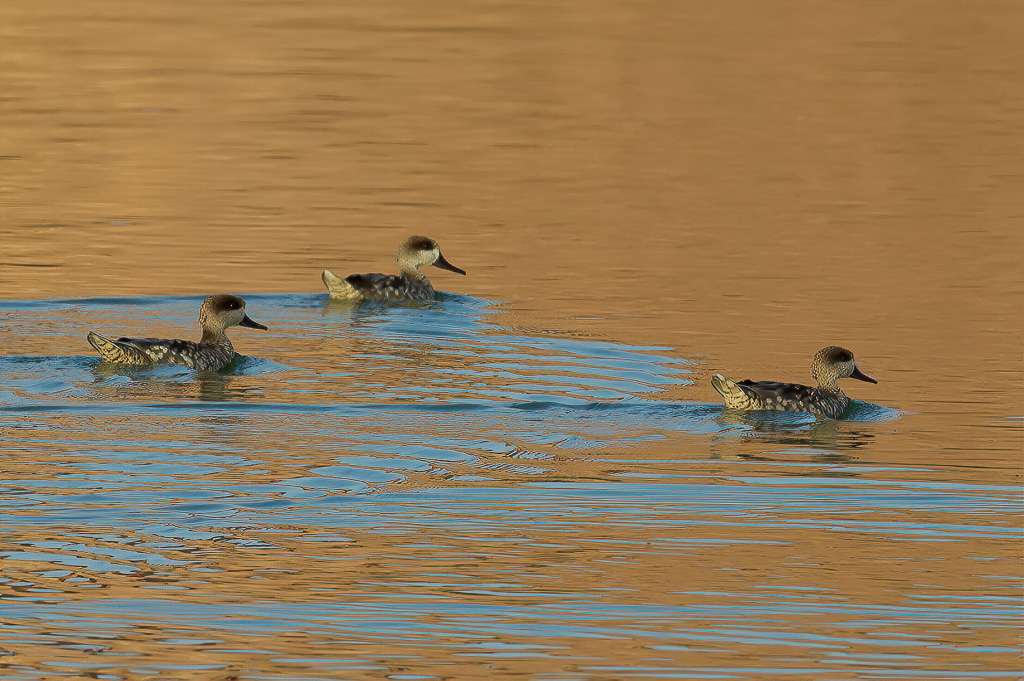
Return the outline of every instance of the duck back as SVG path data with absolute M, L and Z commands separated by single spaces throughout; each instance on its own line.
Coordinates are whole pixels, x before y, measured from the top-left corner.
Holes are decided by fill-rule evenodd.
M 800 384 L 745 380 L 737 384 L 741 389 L 754 396 L 764 405 L 762 409 L 802 412 L 809 412 L 833 418 L 841 416 L 848 402 L 842 394 L 834 395 L 825 392 L 818 388 Z
M 712 378 L 712 385 L 723 397 L 727 407 L 739 409 L 808 412 L 832 418 L 839 418 L 845 410 L 848 401 L 843 394 L 833 395 L 818 388 L 799 384 L 748 380 L 736 382 L 717 373 Z
M 341 299 L 355 301 L 390 302 L 409 301 L 426 301 L 435 298 L 434 290 L 428 281 L 418 281 L 403 275 L 391 275 L 379 273 L 361 274 L 354 274 L 342 279 L 326 270 L 322 277 L 329 290 L 331 297 Z
M 224 337 L 221 343 L 200 343 L 176 339 L 135 338 L 123 337 L 112 340 L 91 332 L 87 338 L 105 360 L 118 363 L 138 366 L 156 364 L 173 364 L 185 366 L 197 370 L 219 370 L 234 360 L 235 354 L 230 342 Z

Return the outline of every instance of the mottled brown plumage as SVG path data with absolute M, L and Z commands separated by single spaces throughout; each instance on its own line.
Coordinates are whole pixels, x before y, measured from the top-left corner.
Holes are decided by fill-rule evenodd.
M 724 397 L 726 407 L 745 410 L 767 410 L 807 412 L 831 418 L 840 418 L 849 406 L 849 399 L 837 384 L 836 379 L 850 377 L 873 383 L 877 381 L 861 372 L 852 352 L 839 346 L 829 346 L 817 352 L 812 362 L 811 375 L 817 383 L 816 387 L 797 384 L 747 380 L 736 382 L 720 374 L 714 374 L 711 379 L 713 387 Z
M 165 363 L 181 365 L 198 370 L 219 370 L 234 360 L 235 354 L 233 347 L 225 332 L 227 328 L 238 325 L 267 330 L 267 327 L 253 321 L 245 314 L 245 302 L 237 296 L 222 294 L 208 297 L 201 306 L 198 321 L 202 328 L 202 336 L 199 342 L 171 339 L 139 338 L 122 337 L 114 340 L 91 331 L 86 338 L 105 361 L 121 364 L 139 366 Z
M 428 278 L 418 270 L 420 266 L 432 265 L 464 275 L 465 271 L 452 265 L 445 260 L 436 242 L 426 237 L 414 236 L 403 241 L 396 254 L 400 275 L 390 275 L 377 273 L 367 274 L 354 274 L 344 278 L 339 277 L 329 270 L 323 270 L 322 279 L 332 298 L 354 302 L 368 301 L 386 303 L 409 301 L 428 301 L 435 298 L 436 294 Z

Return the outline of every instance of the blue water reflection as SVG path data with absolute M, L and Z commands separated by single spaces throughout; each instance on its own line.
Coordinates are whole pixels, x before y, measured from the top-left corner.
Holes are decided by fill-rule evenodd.
M 742 654 L 776 661 L 749 674 L 815 676 L 845 665 L 874 678 L 923 678 L 957 669 L 961 678 L 997 677 L 1012 645 L 970 646 L 970 637 L 944 641 L 945 627 L 981 628 L 1012 640 L 1017 613 L 1011 599 L 1020 582 L 1009 568 L 1002 548 L 1019 540 L 1020 492 L 1014 485 L 951 479 L 926 465 L 864 460 L 883 451 L 901 412 L 860 402 L 849 421 L 836 422 L 797 414 L 735 414 L 713 403 L 672 399 L 702 379 L 704 368 L 671 349 L 515 330 L 500 305 L 456 295 L 425 307 L 357 308 L 329 303 L 320 294 L 246 296 L 251 313 L 271 328 L 265 335 L 235 333 L 241 359 L 222 373 L 198 374 L 181 367 L 113 368 L 86 354 L 85 331 L 188 334 L 200 297 L 130 298 L 4 302 L 0 308 L 8 333 L 30 338 L 30 352 L 0 357 L 0 412 L 4 473 L 0 486 L 0 621 L 8 641 L 89 653 L 93 660 L 54 660 L 47 673 L 129 668 L 151 675 L 230 668 L 204 659 L 204 650 L 243 651 L 262 660 L 266 678 L 336 678 L 339 670 L 400 669 L 381 662 L 380 652 L 339 657 L 329 652 L 342 641 L 369 649 L 399 640 L 459 659 L 573 658 L 576 677 L 717 678 L 736 668 L 699 662 Z M 843 581 L 858 581 L 866 560 L 892 565 L 894 599 L 884 603 L 846 594 Z M 965 547 L 954 568 L 982 586 L 949 600 L 929 596 L 951 547 Z M 651 666 L 616 667 L 616 647 L 625 643 L 651 652 Z M 163 647 L 190 647 L 195 655 L 159 665 L 147 658 Z

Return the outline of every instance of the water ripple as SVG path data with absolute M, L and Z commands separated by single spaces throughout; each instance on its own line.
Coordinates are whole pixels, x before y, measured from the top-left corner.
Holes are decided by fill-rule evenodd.
M 11 337 L 33 345 L 21 354 L 0 357 L 0 429 L 4 474 L 0 487 L 0 632 L 33 656 L 21 675 L 208 673 L 232 674 L 235 650 L 259 660 L 268 678 L 335 678 L 359 668 L 392 669 L 377 662 L 399 638 L 412 651 L 445 648 L 451 660 L 573 660 L 573 677 L 723 677 L 737 668 L 711 664 L 737 655 L 771 662 L 750 676 L 831 674 L 848 667 L 867 678 L 1000 675 L 1013 655 L 1018 579 L 1010 547 L 1019 544 L 1020 489 L 1007 482 L 944 478 L 947 467 L 888 459 L 886 442 L 905 413 L 860 402 L 849 421 L 831 421 L 798 414 L 736 414 L 700 400 L 701 364 L 667 348 L 526 332 L 506 325 L 500 305 L 455 295 L 428 306 L 354 308 L 330 303 L 320 294 L 246 296 L 252 314 L 270 326 L 268 334 L 233 333 L 242 357 L 224 372 L 205 374 L 174 366 L 117 368 L 85 353 L 84 332 L 91 328 L 185 335 L 201 297 L 0 301 Z M 649 652 L 649 666 L 615 666 L 623 647 Z M 326 652 L 356 645 L 367 653 L 343 659 Z

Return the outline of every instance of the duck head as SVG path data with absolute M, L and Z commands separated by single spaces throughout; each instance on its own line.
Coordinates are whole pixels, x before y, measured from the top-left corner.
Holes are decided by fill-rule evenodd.
M 837 346 L 829 346 L 818 351 L 814 357 L 811 369 L 812 378 L 820 384 L 834 383 L 836 379 L 849 377 L 868 382 L 877 384 L 877 380 L 863 373 L 856 362 L 853 353 L 848 349 Z
M 442 269 L 465 275 L 465 271 L 449 263 L 441 254 L 438 244 L 430 238 L 419 236 L 412 236 L 402 242 L 396 254 L 396 259 L 402 271 L 417 271 L 420 266 L 432 265 Z
M 267 330 L 267 327 L 252 320 L 246 314 L 244 300 L 237 296 L 225 294 L 211 295 L 205 300 L 200 309 L 198 321 L 205 330 L 217 331 L 221 332 L 235 325 Z

